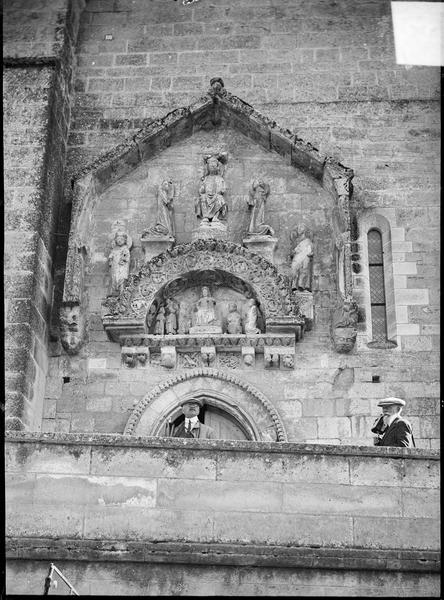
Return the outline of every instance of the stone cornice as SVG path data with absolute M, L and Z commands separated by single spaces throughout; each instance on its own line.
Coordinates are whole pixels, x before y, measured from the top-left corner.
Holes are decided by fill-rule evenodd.
M 126 562 L 235 566 L 244 566 L 286 568 L 360 570 L 427 572 L 440 572 L 440 553 L 436 551 L 366 549 L 356 548 L 319 548 L 303 546 L 295 547 L 269 545 L 175 542 L 159 542 L 153 543 L 116 540 L 93 540 L 7 537 L 6 541 L 6 557 L 10 559 L 55 561 L 59 560 Z
M 440 450 L 368 446 L 344 446 L 324 444 L 314 444 L 287 442 L 282 442 L 211 440 L 194 440 L 183 438 L 138 437 L 120 434 L 57 433 L 28 432 L 8 430 L 5 434 L 5 441 L 11 443 L 22 443 L 96 446 L 149 448 L 178 449 L 193 451 L 235 452 L 270 453 L 278 453 L 300 455 L 308 455 L 361 456 L 372 456 L 376 458 L 389 458 L 440 461 Z

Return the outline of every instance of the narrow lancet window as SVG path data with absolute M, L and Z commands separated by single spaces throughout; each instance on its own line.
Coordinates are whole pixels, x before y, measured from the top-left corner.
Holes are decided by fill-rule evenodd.
M 384 280 L 384 264 L 382 238 L 381 233 L 376 229 L 371 229 L 368 233 L 368 255 L 369 271 L 370 293 L 371 310 L 372 332 L 372 342 L 385 342 L 387 339 L 387 322 L 386 299 Z

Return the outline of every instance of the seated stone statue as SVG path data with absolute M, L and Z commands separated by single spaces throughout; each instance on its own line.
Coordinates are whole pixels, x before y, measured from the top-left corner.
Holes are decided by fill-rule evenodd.
M 237 309 L 237 304 L 233 302 L 229 304 L 228 309 L 229 311 L 227 317 L 227 333 L 232 334 L 242 333 L 241 316 Z
M 195 304 L 195 325 L 190 329 L 190 333 L 196 333 L 204 331 L 208 331 L 221 333 L 222 331 L 220 324 L 216 317 L 215 306 L 216 308 L 216 301 L 210 294 L 209 288 L 205 286 L 202 287 L 201 297 Z
M 196 316 L 195 325 L 203 325 L 212 324 L 216 322 L 216 318 L 215 309 L 216 302 L 210 294 L 208 287 L 204 286 L 201 293 L 202 293 L 201 298 L 197 301 L 196 306 Z

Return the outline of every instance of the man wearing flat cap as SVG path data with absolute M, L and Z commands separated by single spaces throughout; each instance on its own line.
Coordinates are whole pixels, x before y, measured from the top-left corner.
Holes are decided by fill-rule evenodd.
M 378 417 L 371 431 L 376 434 L 375 445 L 382 446 L 409 447 L 415 446 L 411 424 L 401 416 L 401 412 L 406 403 L 401 398 L 390 397 L 381 400 L 378 404 L 382 409 L 382 415 Z
M 203 439 L 217 439 L 214 430 L 210 427 L 200 422 L 198 418 L 200 409 L 203 405 L 203 400 L 196 398 L 189 398 L 191 399 L 184 400 L 181 405 L 182 411 L 185 417 L 185 420 L 177 426 L 173 432 L 173 437 L 179 437 Z

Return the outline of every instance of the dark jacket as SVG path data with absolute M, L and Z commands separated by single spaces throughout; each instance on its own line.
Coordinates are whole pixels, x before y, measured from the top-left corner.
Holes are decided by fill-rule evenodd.
M 185 429 L 185 422 L 183 422 L 175 428 L 172 435 L 174 437 L 194 438 L 201 439 L 217 439 L 214 430 L 210 427 L 204 424 L 199 422 L 197 428 L 195 425 L 191 431 L 189 435 Z
M 383 446 L 408 447 L 413 447 L 414 443 L 412 429 L 410 423 L 402 417 L 396 417 L 383 435 L 378 445 Z

